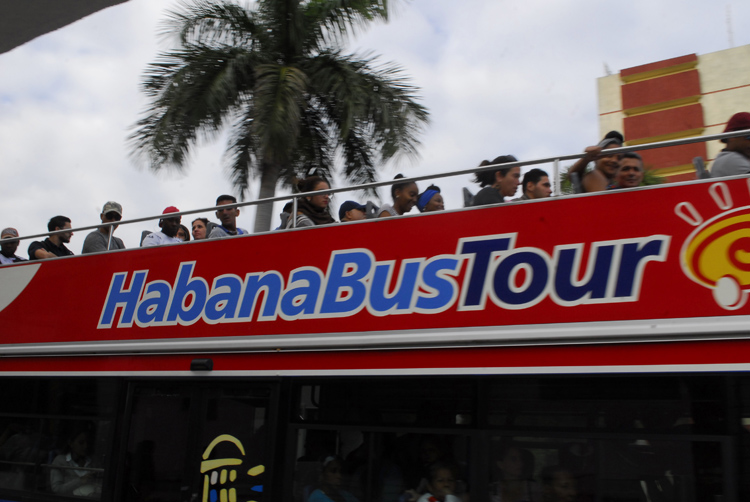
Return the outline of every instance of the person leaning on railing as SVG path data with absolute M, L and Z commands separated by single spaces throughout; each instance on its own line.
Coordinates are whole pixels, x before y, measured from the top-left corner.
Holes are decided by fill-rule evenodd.
M 721 140 L 727 145 L 716 158 L 711 168 L 711 177 L 719 177 L 746 174 L 750 173 L 750 135 L 746 136 L 735 137 Z M 746 112 L 741 112 L 733 115 L 728 122 L 724 132 L 729 132 L 740 131 L 750 129 L 750 113 Z
M 53 258 L 72 255 L 75 254 L 64 245 L 69 242 L 74 232 L 64 232 L 51 235 L 43 241 L 35 241 L 31 243 L 28 249 L 29 260 Z M 67 217 L 60 215 L 52 218 L 48 223 L 48 231 L 52 232 L 60 230 L 72 229 L 71 220 Z
M 588 147 L 584 150 L 586 155 L 580 159 L 569 169 L 567 174 L 576 192 L 593 192 L 604 191 L 614 187 L 614 180 L 618 167 L 619 156 L 605 153 L 607 149 L 623 147 L 624 138 L 618 131 L 610 131 L 598 145 Z M 590 162 L 595 162 L 595 169 L 586 173 L 586 168 Z
M 98 229 L 88 234 L 85 238 L 81 254 L 85 254 L 110 250 L 125 249 L 125 245 L 121 239 L 112 235 L 110 238 L 110 233 L 113 233 L 118 225 L 103 225 Z M 122 207 L 119 203 L 112 201 L 108 201 L 103 207 L 100 217 L 102 223 L 110 223 L 122 220 Z

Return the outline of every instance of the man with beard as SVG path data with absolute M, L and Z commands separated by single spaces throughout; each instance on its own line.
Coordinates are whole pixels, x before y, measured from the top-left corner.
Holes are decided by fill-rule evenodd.
M 69 243 L 74 232 L 63 232 L 51 235 L 43 241 L 35 241 L 31 243 L 28 249 L 29 260 L 54 258 L 57 257 L 74 255 L 64 244 Z M 72 228 L 70 219 L 64 216 L 60 215 L 52 218 L 48 224 L 48 231 L 53 232 L 53 231 L 64 230 Z

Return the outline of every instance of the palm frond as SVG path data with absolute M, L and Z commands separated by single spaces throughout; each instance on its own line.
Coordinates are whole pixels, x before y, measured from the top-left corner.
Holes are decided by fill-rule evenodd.
M 225 155 L 228 162 L 226 167 L 233 187 L 238 189 L 241 200 L 246 200 L 250 185 L 250 179 L 258 175 L 259 153 L 257 138 L 253 133 L 254 115 L 254 109 L 252 101 L 248 101 L 245 105 L 245 109 L 234 122 L 231 128 L 231 135 L 229 139 Z
M 163 37 L 178 36 L 180 43 L 184 45 L 195 44 L 207 46 L 219 45 L 240 47 L 244 47 L 248 50 L 254 50 L 254 45 L 262 43 L 267 33 L 267 29 L 258 17 L 256 11 L 248 7 L 243 7 L 237 4 L 225 1 L 215 2 L 207 0 L 182 1 L 177 9 L 169 12 L 160 32 Z
M 305 17 L 308 28 L 308 44 L 320 48 L 330 45 L 343 45 L 348 37 L 364 29 L 368 23 L 377 20 L 387 21 L 389 13 L 389 0 L 310 0 L 305 7 Z

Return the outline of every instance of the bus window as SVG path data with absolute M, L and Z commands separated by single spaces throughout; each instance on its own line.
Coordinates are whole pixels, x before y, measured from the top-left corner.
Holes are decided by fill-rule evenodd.
M 198 385 L 160 383 L 137 385 L 133 392 L 126 472 L 128 501 L 139 502 L 158 500 L 164 502 L 190 500 L 209 502 L 236 500 L 267 500 L 268 441 L 272 432 L 267 431 L 271 392 L 269 385 L 212 384 Z
M 297 433 L 296 454 L 292 500 L 296 502 L 306 502 L 319 499 L 326 493 L 333 492 L 338 499 L 353 502 L 415 500 L 429 491 L 431 477 L 438 468 L 448 470 L 454 479 L 453 494 L 462 498 L 469 498 L 469 479 L 470 439 L 465 435 L 422 433 L 389 433 L 346 428 L 342 429 L 299 429 Z
M 113 442 L 113 422 L 118 396 L 118 383 L 111 379 L 51 379 L 17 378 L 0 386 L 0 488 L 3 493 L 13 491 L 71 497 L 84 497 L 90 500 L 100 500 L 105 486 L 104 474 L 110 462 Z

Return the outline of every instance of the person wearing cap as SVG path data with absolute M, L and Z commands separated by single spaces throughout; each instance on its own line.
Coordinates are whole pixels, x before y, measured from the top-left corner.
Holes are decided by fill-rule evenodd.
M 538 168 L 534 168 L 527 172 L 523 177 L 522 186 L 523 194 L 520 198 L 512 199 L 512 201 L 526 200 L 530 200 L 550 197 L 552 192 L 551 185 L 549 178 L 548 173 L 543 170 Z
M 121 239 L 112 235 L 110 239 L 110 235 L 117 227 L 117 225 L 103 225 L 96 230 L 88 234 L 85 239 L 82 250 L 82 254 L 101 252 L 110 250 L 125 249 L 125 245 Z M 100 217 L 102 223 L 110 223 L 122 220 L 122 207 L 119 203 L 112 201 L 108 201 L 103 207 Z
M 209 239 L 222 238 L 240 235 L 246 235 L 250 232 L 236 226 L 236 220 L 240 213 L 239 208 L 235 207 L 225 208 L 216 210 L 216 216 L 222 224 L 214 226 L 207 238 Z M 230 195 L 220 195 L 216 201 L 216 206 L 223 206 L 237 203 L 236 197 Z
M 366 206 L 354 201 L 349 200 L 340 205 L 339 212 L 339 217 L 341 222 L 357 221 L 366 219 Z
M 606 149 L 619 148 L 623 146 L 624 140 L 623 136 L 617 131 L 610 131 L 599 144 L 585 148 L 585 157 L 580 159 L 569 169 L 567 174 L 574 186 L 577 192 L 597 192 L 607 190 L 615 186 L 614 179 L 618 169 L 620 156 L 616 154 L 607 154 Z M 591 171 L 585 172 L 587 165 L 595 161 L 595 168 Z
M 161 231 L 152 232 L 143 239 L 141 246 L 146 247 L 177 243 L 182 243 L 183 241 L 177 237 L 177 232 L 180 226 L 181 220 L 181 216 L 174 216 L 160 219 L 159 224 Z M 163 215 L 179 212 L 179 209 L 173 206 L 169 206 L 163 211 Z
M 471 206 L 479 206 L 502 203 L 505 202 L 505 197 L 511 197 L 515 194 L 520 183 L 520 166 L 502 167 L 491 170 L 476 172 L 474 181 L 480 184 L 483 188 L 473 197 Z M 480 163 L 480 167 L 485 166 L 517 162 L 517 159 L 512 155 L 497 156 L 491 163 L 485 159 Z
M 44 259 L 74 255 L 64 244 L 69 242 L 74 232 L 62 232 L 62 233 L 51 235 L 43 241 L 35 241 L 31 243 L 28 249 L 29 260 Z M 70 218 L 59 215 L 50 219 L 47 227 L 50 232 L 72 228 Z
M 746 174 L 750 173 L 750 132 L 747 135 L 720 140 L 728 145 L 719 154 L 716 158 L 711 168 L 711 178 Z M 750 113 L 746 112 L 741 112 L 733 115 L 728 122 L 724 132 L 730 132 L 746 130 L 750 130 Z
M 26 260 L 16 255 L 15 252 L 19 245 L 19 241 L 5 242 L 0 242 L 0 264 L 8 264 L 22 261 L 26 261 Z M 17 238 L 19 237 L 18 231 L 14 228 L 9 227 L 2 230 L 0 234 L 0 239 Z
M 422 194 L 419 194 L 417 201 L 417 209 L 421 212 L 426 212 L 441 211 L 445 209 L 443 196 L 442 196 L 440 188 L 434 185 L 430 185 Z

